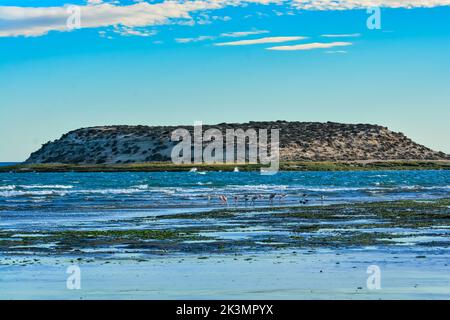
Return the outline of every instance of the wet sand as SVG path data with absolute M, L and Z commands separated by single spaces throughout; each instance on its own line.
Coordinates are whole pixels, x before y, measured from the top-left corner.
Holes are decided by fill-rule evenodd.
M 206 258 L 201 255 L 152 257 L 144 259 L 131 259 L 127 258 L 92 262 L 80 261 L 71 262 L 72 258 L 40 258 L 38 263 L 19 265 L 9 265 L 3 256 L 0 268 L 0 299 L 7 299 L 448 299 L 450 295 L 450 269 L 448 265 L 450 254 L 447 250 L 424 250 L 406 251 L 401 248 L 382 250 L 368 247 L 354 250 L 339 249 L 335 250 L 304 250 L 263 253 L 249 253 L 241 255 L 213 255 Z M 69 290 L 66 286 L 66 268 L 71 265 L 79 265 L 81 272 L 81 290 Z M 379 265 L 381 272 L 381 289 L 368 289 L 366 283 L 368 277 L 367 270 L 368 265 Z

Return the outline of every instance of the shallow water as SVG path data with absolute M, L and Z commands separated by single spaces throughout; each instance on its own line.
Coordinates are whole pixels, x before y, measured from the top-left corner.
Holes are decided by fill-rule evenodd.
M 436 199 L 446 197 L 450 194 L 450 171 L 371 171 L 367 172 L 281 172 L 273 176 L 264 176 L 256 172 L 209 172 L 202 174 L 182 172 L 131 173 L 0 173 L 0 228 L 40 229 L 75 226 L 87 223 L 91 226 L 106 220 L 178 213 L 186 211 L 205 210 L 223 207 L 218 198 L 222 194 L 228 196 L 229 207 L 241 207 L 250 206 L 261 207 L 273 205 L 297 205 L 304 199 L 308 200 L 307 205 L 407 199 Z M 281 200 L 277 197 L 271 204 L 268 198 L 271 193 L 283 194 L 287 196 Z M 250 198 L 255 195 L 262 196 L 252 204 L 250 200 L 243 201 L 245 193 Z M 234 196 L 239 196 L 238 203 L 234 202 Z
M 156 173 L 0 173 L 0 298 L 203 298 L 220 298 L 236 296 L 244 298 L 443 298 L 450 294 L 446 257 L 450 256 L 450 222 L 447 218 L 450 208 L 439 206 L 422 209 L 426 224 L 418 225 L 408 220 L 408 213 L 416 210 L 415 206 L 390 209 L 403 214 L 402 220 L 367 207 L 354 207 L 359 203 L 399 200 L 417 200 L 417 204 L 430 203 L 450 197 L 450 171 L 377 171 L 373 172 L 281 172 L 273 176 L 263 176 L 256 172 Z M 389 290 L 373 292 L 365 289 L 365 268 L 372 263 L 380 264 L 387 272 L 384 280 Z M 85 291 L 75 292 L 65 289 L 65 268 L 72 264 L 80 265 L 84 271 Z M 141 239 L 132 230 L 156 230 L 186 233 L 187 238 Z M 93 237 L 83 231 L 108 231 L 123 230 L 125 235 L 112 236 L 107 233 Z M 104 273 L 115 275 L 109 290 L 101 284 L 108 278 Z M 178 281 L 168 284 L 158 280 L 163 274 Z M 313 208 L 326 208 L 338 204 L 345 204 L 328 212 Z M 254 203 L 244 201 L 244 196 L 260 196 Z M 224 205 L 218 199 L 219 194 L 228 196 L 228 204 Z M 271 193 L 287 195 L 283 198 L 268 199 Z M 62 234 L 64 230 L 80 232 L 68 237 Z M 344 256 L 355 265 L 348 264 L 336 256 Z M 332 270 L 318 275 L 319 270 Z M 302 208 L 315 210 L 302 212 Z M 442 214 L 445 219 L 436 219 Z
M 223 194 L 231 198 L 235 195 L 258 195 L 267 196 L 271 193 L 286 194 L 285 203 L 298 203 L 300 194 L 307 193 L 312 203 L 318 203 L 323 195 L 327 202 L 386 200 L 416 198 L 431 199 L 448 196 L 450 189 L 450 171 L 365 171 L 363 172 L 281 172 L 272 176 L 261 175 L 257 172 L 207 172 L 203 174 L 184 172 L 124 173 L 0 173 L 0 207 L 15 210 L 34 208 L 39 209 L 62 209 L 67 211 L 73 208 L 90 211 L 94 208 L 139 208 L 143 206 L 148 208 L 187 207 L 208 205 L 208 195 L 213 197 L 212 205 L 218 205 L 217 196 Z M 265 205 L 268 201 L 258 200 L 256 205 Z

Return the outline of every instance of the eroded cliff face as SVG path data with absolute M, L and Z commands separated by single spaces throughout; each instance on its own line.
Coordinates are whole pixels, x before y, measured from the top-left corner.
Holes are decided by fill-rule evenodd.
M 233 124 L 203 125 L 203 131 L 212 128 L 222 130 L 224 137 L 226 129 L 280 129 L 280 159 L 285 161 L 294 160 L 311 160 L 315 161 L 334 160 L 346 161 L 359 160 L 437 160 L 449 159 L 447 155 L 441 152 L 437 152 L 414 142 L 403 134 L 394 132 L 383 126 L 364 124 L 349 124 L 333 123 L 273 121 L 275 122 L 254 122 L 239 124 Z M 170 140 L 172 131 L 178 128 L 184 128 L 193 133 L 193 126 L 100 126 L 80 129 L 66 133 L 59 139 L 45 144 L 38 150 L 32 153 L 25 163 L 71 163 L 84 164 L 149 162 L 156 161 L 170 161 L 170 157 L 173 146 L 178 143 Z

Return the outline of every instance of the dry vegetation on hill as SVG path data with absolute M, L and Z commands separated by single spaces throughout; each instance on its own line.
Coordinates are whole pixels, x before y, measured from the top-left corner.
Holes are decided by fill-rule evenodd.
M 349 124 L 333 123 L 272 121 L 274 122 L 252 122 L 241 124 L 233 124 L 203 125 L 203 131 L 214 127 L 220 130 L 225 134 L 225 129 L 280 129 L 280 157 L 282 161 L 345 161 L 368 160 L 440 160 L 449 159 L 449 156 L 441 152 L 437 152 L 414 142 L 403 134 L 394 132 L 385 127 L 367 124 Z M 106 164 L 118 164 L 169 161 L 172 148 L 177 142 L 172 142 L 170 138 L 171 132 L 180 127 L 168 126 L 100 126 L 80 129 L 66 133 L 59 139 L 45 144 L 38 150 L 32 153 L 25 163 Z M 193 132 L 193 126 L 179 126 Z

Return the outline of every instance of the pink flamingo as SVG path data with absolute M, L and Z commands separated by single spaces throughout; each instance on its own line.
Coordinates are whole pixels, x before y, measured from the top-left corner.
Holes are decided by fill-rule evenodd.
M 219 198 L 223 204 L 227 204 L 228 202 L 228 198 L 224 195 L 220 195 Z

